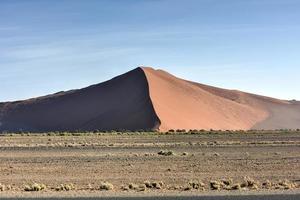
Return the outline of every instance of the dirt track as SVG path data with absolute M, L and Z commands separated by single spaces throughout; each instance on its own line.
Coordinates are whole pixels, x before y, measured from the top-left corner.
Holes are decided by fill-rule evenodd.
M 104 135 L 76 136 L 0 136 L 0 183 L 12 186 L 12 189 L 4 193 L 16 193 L 24 191 L 24 185 L 35 182 L 47 185 L 47 190 L 52 191 L 61 184 L 74 183 L 76 191 L 93 190 L 98 190 L 101 181 L 107 181 L 113 184 L 115 193 L 129 193 L 122 190 L 122 185 L 127 187 L 129 183 L 141 184 L 145 181 L 164 181 L 164 186 L 160 191 L 182 192 L 188 185 L 189 181 L 201 180 L 205 185 L 204 190 L 210 190 L 209 181 L 214 180 L 227 179 L 232 178 L 235 183 L 241 183 L 246 175 L 259 182 L 259 189 L 262 189 L 261 183 L 267 180 L 274 182 L 286 179 L 299 185 L 300 181 L 300 137 L 299 133 L 277 134 L 255 134 L 214 134 L 192 135 L 160 135 L 156 134 L 146 135 Z M 176 155 L 165 156 L 157 154 L 161 150 L 171 150 Z M 130 189 L 130 193 L 136 193 Z M 199 189 L 199 193 L 204 192 Z

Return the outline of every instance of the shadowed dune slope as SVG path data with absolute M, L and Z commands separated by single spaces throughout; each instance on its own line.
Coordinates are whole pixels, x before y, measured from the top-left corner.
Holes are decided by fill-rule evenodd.
M 149 83 L 150 95 L 155 111 L 161 122 L 160 130 L 165 131 L 171 129 L 229 129 L 233 130 L 240 129 L 269 129 L 292 128 L 300 128 L 300 107 L 299 102 L 294 102 L 281 100 L 242 92 L 234 90 L 226 90 L 180 79 L 171 75 L 161 70 L 155 70 L 144 66 L 144 70 Z
M 140 67 L 134 70 L 110 80 L 102 83 L 78 90 L 74 90 L 66 92 L 62 92 L 38 98 L 31 99 L 23 101 L 2 103 L 0 105 L 0 131 L 30 131 L 34 132 L 49 131 L 102 130 L 145 130 L 156 129 L 159 125 L 159 120 L 154 112 L 149 93 L 148 84 L 144 72 Z

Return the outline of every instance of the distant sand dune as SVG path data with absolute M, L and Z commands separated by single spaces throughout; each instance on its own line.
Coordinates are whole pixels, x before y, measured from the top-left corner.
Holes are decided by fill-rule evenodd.
M 63 92 L 23 101 L 0 103 L 0 131 L 30 131 L 34 132 L 49 131 L 72 131 L 81 130 L 85 131 L 98 130 L 153 130 L 166 131 L 170 129 L 215 129 L 219 130 L 258 129 L 295 129 L 300 127 L 300 103 L 296 101 L 286 101 L 247 93 L 235 90 L 228 90 L 188 81 L 178 78 L 164 71 L 145 67 L 141 67 L 105 82 L 82 89 Z

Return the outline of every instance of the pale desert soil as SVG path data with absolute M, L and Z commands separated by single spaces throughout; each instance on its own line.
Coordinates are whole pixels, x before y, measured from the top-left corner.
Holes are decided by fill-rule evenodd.
M 299 191 L 300 175 L 300 133 L 253 134 L 255 133 L 240 134 L 236 133 L 232 134 L 167 135 L 153 134 L 113 135 L 65 136 L 0 136 L 0 183 L 6 186 L 10 185 L 12 188 L 3 192 L 0 191 L 0 195 L 16 195 L 24 194 L 25 184 L 40 183 L 47 185 L 47 190 L 32 193 L 39 194 L 55 194 L 55 190 L 59 185 L 72 183 L 76 189 L 72 191 L 62 191 L 58 194 L 98 194 L 99 184 L 104 181 L 113 184 L 114 189 L 105 194 L 128 194 L 132 195 L 149 193 L 176 194 L 182 193 L 187 194 L 204 194 L 211 191 L 210 184 L 211 180 L 232 179 L 234 183 L 242 183 L 246 176 L 257 181 L 258 191 L 267 191 L 261 184 L 267 180 L 276 183 L 286 179 L 296 185 L 290 191 Z M 131 183 L 140 185 L 146 181 L 155 182 L 163 181 L 162 189 L 146 189 L 146 191 L 138 192 L 134 190 L 124 191 L 121 186 L 127 186 Z M 184 192 L 190 181 L 200 181 L 204 183 L 204 191 L 192 189 Z M 171 150 L 175 155 L 168 156 L 158 155 L 159 150 Z M 245 188 L 239 192 L 252 192 L 251 188 Z M 284 191 L 282 187 L 276 190 L 274 187 L 269 190 Z M 224 190 L 220 192 L 229 192 Z

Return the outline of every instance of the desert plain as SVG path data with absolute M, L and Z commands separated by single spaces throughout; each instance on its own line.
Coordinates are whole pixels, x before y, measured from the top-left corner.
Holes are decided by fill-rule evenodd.
M 126 196 L 167 194 L 176 195 L 229 193 L 288 192 L 299 193 L 300 185 L 300 133 L 296 131 L 225 131 L 173 132 L 164 133 L 152 132 L 133 132 L 93 133 L 68 133 L 4 134 L 0 135 L 0 196 L 6 196 L 79 196 L 120 195 Z

